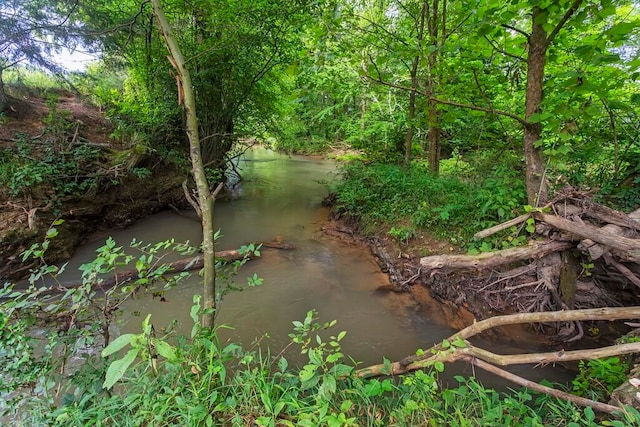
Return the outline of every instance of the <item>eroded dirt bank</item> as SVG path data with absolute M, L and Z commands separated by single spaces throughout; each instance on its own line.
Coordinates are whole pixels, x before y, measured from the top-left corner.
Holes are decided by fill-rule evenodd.
M 113 126 L 97 107 L 65 91 L 59 91 L 46 101 L 40 97 L 25 93 L 10 98 L 11 107 L 0 125 L 0 148 L 6 150 L 3 165 L 5 185 L 0 186 L 0 281 L 20 279 L 27 276 L 34 263 L 22 262 L 21 253 L 35 243 L 42 242 L 47 230 L 56 219 L 63 219 L 63 223 L 57 226 L 58 236 L 52 240 L 46 256 L 48 262 L 56 262 L 68 258 L 79 244 L 97 229 L 124 227 L 143 217 L 172 205 L 183 206 L 184 195 L 181 185 L 186 175 L 169 162 L 159 159 L 126 141 L 113 137 Z M 74 190 L 59 189 L 66 181 L 72 184 Z M 80 186 L 86 179 L 92 179 L 92 185 Z M 132 168 L 145 172 L 144 175 L 131 173 Z M 88 157 L 82 156 L 88 149 L 92 154 Z M 59 176 L 69 170 L 73 172 L 68 176 Z M 66 161 L 67 170 L 58 166 Z
M 75 249 L 94 232 L 100 229 L 124 227 L 150 214 L 166 208 L 170 205 L 183 205 L 184 197 L 181 186 L 184 176 L 176 171 L 167 174 L 167 170 L 163 170 L 161 174 L 144 179 L 130 177 L 99 191 L 87 193 L 81 197 L 66 200 L 54 208 L 36 200 L 31 200 L 31 205 L 23 200 L 5 201 L 0 207 L 0 280 L 20 279 L 27 274 L 33 263 L 23 263 L 21 253 L 35 243 L 42 242 L 47 230 L 57 218 L 65 221 L 56 227 L 59 233 L 52 241 L 46 257 L 49 262 L 56 262 L 69 258 Z M 33 211 L 39 206 L 44 208 Z
M 536 292 L 535 287 L 508 283 L 496 291 L 495 282 L 505 282 L 499 271 L 490 269 L 476 269 L 456 270 L 444 268 L 429 271 L 420 265 L 425 253 L 452 255 L 456 250 L 445 242 L 437 241 L 428 236 L 418 236 L 412 244 L 398 242 L 382 231 L 376 236 L 363 237 L 357 233 L 357 221 L 344 218 L 332 218 L 323 229 L 326 234 L 349 243 L 367 245 L 376 257 L 382 270 L 389 275 L 390 283 L 381 291 L 390 292 L 408 292 L 427 311 L 434 313 L 451 327 L 460 329 L 477 321 L 500 315 L 523 312 L 521 306 L 531 300 L 532 293 L 543 294 L 545 290 L 539 287 Z M 580 324 L 570 322 L 563 324 L 547 324 L 525 325 L 498 329 L 494 333 L 502 339 L 525 340 L 565 347 L 583 347 L 613 341 L 629 330 L 622 322 L 585 322 Z M 594 307 L 627 305 L 637 292 L 631 287 L 617 292 L 617 301 L 604 300 Z

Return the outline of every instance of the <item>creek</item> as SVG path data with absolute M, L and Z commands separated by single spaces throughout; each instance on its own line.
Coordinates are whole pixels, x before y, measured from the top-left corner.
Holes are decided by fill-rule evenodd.
M 239 164 L 244 179 L 236 187 L 230 200 L 218 201 L 215 208 L 216 228 L 221 230 L 222 236 L 217 243 L 217 250 L 234 249 L 251 242 L 279 240 L 297 246 L 292 250 L 263 249 L 261 257 L 246 263 L 236 281 L 239 285 L 246 282 L 246 276 L 256 274 L 264 279 L 263 285 L 227 294 L 219 307 L 218 324 L 230 325 L 233 329 L 222 329 L 222 338 L 241 342 L 246 349 L 259 338 L 262 349 L 268 345 L 272 354 L 276 354 L 288 344 L 293 320 L 303 320 L 308 310 L 317 309 L 321 322 L 338 320 L 332 332 L 349 331 L 343 342 L 343 351 L 363 366 L 381 362 L 383 357 L 397 360 L 438 342 L 455 332 L 449 325 L 451 314 L 435 301 L 427 298 L 416 299 L 410 294 L 380 292 L 379 288 L 388 284 L 388 278 L 380 270 L 368 248 L 339 241 L 324 235 L 321 229 L 328 217 L 328 210 L 320 205 L 327 192 L 322 182 L 337 178 L 335 164 L 327 160 L 278 154 L 258 147 L 246 155 Z M 201 241 L 200 225 L 194 214 L 168 211 L 150 216 L 125 229 L 98 233 L 79 249 L 69 262 L 65 282 L 78 280 L 77 266 L 94 258 L 95 250 L 111 235 L 120 246 L 128 246 L 132 239 L 154 242 L 172 238 L 197 244 Z M 193 295 L 202 291 L 195 273 L 191 278 L 166 293 L 163 300 L 144 294 L 126 302 L 122 309 L 124 322 L 118 332 L 140 332 L 140 323 L 149 312 L 157 331 L 177 319 L 180 332 L 187 334 L 191 327 L 190 310 Z M 473 340 L 477 344 L 498 353 L 513 353 L 536 350 L 528 336 L 513 332 L 503 339 L 487 341 Z M 572 374 L 566 370 L 523 366 L 511 370 L 535 381 L 545 379 L 565 383 Z M 447 366 L 443 379 L 455 385 L 453 374 L 474 374 L 466 364 Z M 486 385 L 503 387 L 499 381 L 486 375 L 477 375 Z M 292 347 L 287 353 L 288 359 L 302 361 Z

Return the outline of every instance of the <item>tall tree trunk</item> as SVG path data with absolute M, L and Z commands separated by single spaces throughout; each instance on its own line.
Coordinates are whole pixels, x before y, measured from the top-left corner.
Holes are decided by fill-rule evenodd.
M 573 15 L 579 10 L 584 0 L 574 0 L 555 27 L 548 34 L 544 28 L 545 21 L 542 9 L 538 6 L 534 6 L 532 10 L 532 32 L 528 39 L 529 49 L 527 61 L 527 81 L 525 111 L 524 142 L 524 150 L 526 166 L 526 183 L 528 203 L 532 206 L 539 206 L 545 204 L 548 198 L 548 193 L 542 149 L 535 145 L 542 137 L 542 123 L 531 123 L 531 117 L 535 114 L 540 112 L 543 98 L 543 92 L 544 74 L 547 50 L 559 32 Z
M 428 154 L 429 152 L 429 164 L 431 172 L 438 176 L 439 172 L 440 148 L 440 129 L 439 122 L 440 118 L 437 109 L 437 103 L 429 99 L 428 117 L 429 123 L 429 131 L 428 135 L 429 147 Z
M 415 24 L 417 43 L 417 53 L 413 60 L 410 72 L 411 86 L 409 97 L 409 108 L 408 125 L 405 143 L 405 164 L 408 165 L 411 159 L 411 153 L 415 129 L 415 118 L 416 96 L 418 81 L 419 60 L 422 54 L 422 50 L 424 35 L 424 30 L 429 8 L 429 0 L 424 0 L 418 20 Z
M 178 77 L 178 90 L 182 92 L 184 101 L 183 105 L 187 120 L 186 132 L 189 140 L 192 169 L 197 189 L 200 208 L 202 215 L 204 272 L 203 283 L 204 292 L 202 305 L 203 311 L 201 323 L 202 327 L 209 328 L 214 325 L 216 302 L 215 242 L 214 237 L 214 205 L 215 197 L 211 193 L 203 165 L 196 107 L 196 101 L 190 74 L 180 48 L 163 11 L 160 0 L 151 0 L 154 13 L 158 22 L 159 28 L 170 53 L 169 59 L 176 70 Z
M 532 32 L 529 38 L 529 51 L 527 61 L 527 79 L 525 113 L 525 119 L 527 123 L 524 127 L 524 149 L 526 169 L 525 178 L 528 203 L 532 206 L 539 206 L 545 203 L 547 199 L 547 186 L 544 174 L 544 162 L 541 148 L 534 146 L 541 139 L 542 127 L 541 122 L 531 123 L 530 119 L 535 114 L 540 112 L 543 95 L 543 85 L 547 46 L 548 46 L 547 35 L 541 23 L 537 22 L 541 11 L 540 7 L 534 7 L 532 15 Z
M 437 95 L 436 91 L 438 83 L 437 70 L 440 43 L 439 32 L 439 27 L 441 23 L 439 16 L 439 0 L 433 0 L 429 21 L 428 29 L 431 43 L 433 48 L 429 55 L 428 60 L 429 67 L 427 84 L 429 97 L 427 116 L 428 114 L 429 130 L 428 138 L 429 144 L 429 163 L 430 169 L 435 175 L 439 174 L 440 146 L 440 118 L 436 103 L 434 99 Z M 446 21 L 445 10 L 443 10 L 442 25 Z M 444 43 L 445 35 L 443 30 L 442 35 L 442 43 Z M 446 7 L 446 3 L 442 5 Z
M 406 165 L 410 165 L 412 147 L 415 128 L 415 109 L 416 99 L 417 77 L 418 66 L 419 60 L 419 56 L 416 56 L 413 61 L 411 72 L 411 89 L 409 95 L 408 125 L 405 144 L 405 152 L 404 161 Z

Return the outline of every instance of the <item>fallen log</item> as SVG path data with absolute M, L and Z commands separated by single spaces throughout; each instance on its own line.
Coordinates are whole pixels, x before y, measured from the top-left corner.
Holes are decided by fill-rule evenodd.
M 526 246 L 516 247 L 498 251 L 482 253 L 477 255 L 437 255 L 421 258 L 420 263 L 423 268 L 427 270 L 439 269 L 445 267 L 455 269 L 470 269 L 493 268 L 524 260 L 541 258 L 552 253 L 572 248 L 574 244 L 570 242 L 544 240 L 531 242 Z
M 628 228 L 633 230 L 640 231 L 640 208 L 627 215 L 621 212 L 612 209 L 603 205 L 590 201 L 585 203 L 585 209 L 584 211 L 585 215 L 598 220 L 604 223 L 616 225 L 622 227 Z
M 587 224 L 577 224 L 576 222 L 553 215 L 541 213 L 534 213 L 534 216 L 537 220 L 542 221 L 564 231 L 577 235 L 584 239 L 590 239 L 596 242 L 604 245 L 610 247 L 615 255 L 622 260 L 636 263 L 640 263 L 640 240 L 619 236 Z
M 583 253 L 588 253 L 592 260 L 596 260 L 603 256 L 609 248 L 590 239 L 586 239 L 581 241 L 578 247 Z M 635 228 L 627 226 L 624 228 L 613 223 L 610 223 L 601 228 L 602 231 L 624 237 L 633 237 Z M 640 229 L 640 208 L 627 216 L 629 223 L 636 225 L 634 226 Z
M 501 231 L 522 223 L 526 221 L 532 216 L 528 213 L 519 216 L 513 219 L 481 231 L 473 235 L 474 239 L 482 239 L 488 237 Z

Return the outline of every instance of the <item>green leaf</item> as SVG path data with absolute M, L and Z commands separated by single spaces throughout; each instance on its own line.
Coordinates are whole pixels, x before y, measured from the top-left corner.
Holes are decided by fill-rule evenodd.
M 353 405 L 352 401 L 350 400 L 344 400 L 340 406 L 340 411 L 343 412 L 350 410 Z
M 391 363 L 389 359 L 383 357 L 383 370 L 382 368 L 381 372 L 386 375 L 391 375 L 392 371 Z
M 342 353 L 338 352 L 330 354 L 329 354 L 326 359 L 327 362 L 330 363 L 334 363 L 344 357 Z
M 436 361 L 435 363 L 434 361 L 434 368 L 437 372 L 441 373 L 444 372 L 444 363 L 440 361 Z
M 102 357 L 106 357 L 110 355 L 119 351 L 127 345 L 131 343 L 132 339 L 135 335 L 133 334 L 123 334 L 110 343 L 101 353 Z
M 115 383 L 121 379 L 129 366 L 130 366 L 137 356 L 140 349 L 131 349 L 123 358 L 116 360 L 112 362 L 107 370 L 105 380 L 103 384 L 103 388 L 107 389 L 111 389 Z
M 610 108 L 614 110 L 620 110 L 629 111 L 633 109 L 630 106 L 625 103 L 618 100 L 609 100 L 607 103 L 609 107 Z
M 288 364 L 287 360 L 283 357 L 281 357 L 278 362 L 278 368 L 282 374 L 283 373 L 286 372 L 287 368 L 288 368 Z
M 536 113 L 530 116 L 528 120 L 531 123 L 539 123 L 549 118 L 553 115 L 551 112 L 543 112 L 541 113 Z
M 639 27 L 637 22 L 620 22 L 612 27 L 606 31 L 607 34 L 615 36 L 624 36 L 630 33 L 635 29 Z
M 309 358 L 310 362 L 314 365 L 322 365 L 323 361 L 321 357 L 321 356 L 317 350 L 313 348 L 309 350 Z
M 155 346 L 157 353 L 169 361 L 173 362 L 177 360 L 177 353 L 175 348 L 169 344 L 164 341 L 154 339 L 153 342 Z
M 592 408 L 590 407 L 586 407 L 584 411 L 585 417 L 590 423 L 593 423 L 595 420 L 595 414 Z
M 299 378 L 302 383 L 306 383 L 313 379 L 315 377 L 316 373 L 317 366 L 315 365 L 305 365 L 301 371 L 299 373 Z
M 337 377 L 343 377 L 348 375 L 353 371 L 353 367 L 343 364 L 335 364 L 329 371 L 331 374 Z
M 326 399 L 329 399 L 335 392 L 337 388 L 336 380 L 333 376 L 329 375 L 323 375 L 323 381 L 319 389 L 319 394 Z

